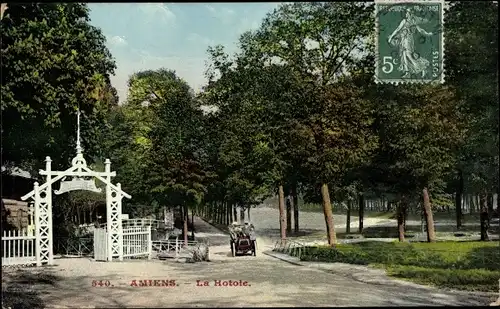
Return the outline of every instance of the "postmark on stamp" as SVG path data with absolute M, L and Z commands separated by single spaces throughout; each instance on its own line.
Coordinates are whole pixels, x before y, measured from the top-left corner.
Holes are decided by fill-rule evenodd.
M 444 0 L 375 0 L 376 20 L 376 53 L 375 82 L 380 83 L 444 83 L 444 37 L 443 32 L 444 16 Z

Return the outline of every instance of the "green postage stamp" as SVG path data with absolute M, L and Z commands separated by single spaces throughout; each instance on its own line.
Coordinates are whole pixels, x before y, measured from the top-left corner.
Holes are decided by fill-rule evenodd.
M 375 0 L 376 20 L 376 54 L 375 81 L 379 83 L 444 83 L 444 38 L 443 34 L 444 12 L 444 0 Z

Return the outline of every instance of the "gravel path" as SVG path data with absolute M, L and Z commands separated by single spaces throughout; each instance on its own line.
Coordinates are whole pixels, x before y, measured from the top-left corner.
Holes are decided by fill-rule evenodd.
M 301 233 L 298 235 L 289 235 L 289 238 L 293 238 L 299 241 L 321 243 L 326 240 L 325 229 L 325 221 L 323 213 L 317 212 L 301 212 L 299 217 L 300 229 Z M 259 207 L 251 210 L 251 220 L 260 234 L 273 238 L 279 238 L 280 233 L 279 228 L 279 213 L 277 209 L 265 207 Z M 453 218 L 449 220 L 440 220 L 435 222 L 435 227 L 437 232 L 441 232 L 441 239 L 460 240 L 480 240 L 479 228 L 473 227 L 477 224 L 471 223 L 463 224 L 474 231 L 471 236 L 458 238 L 453 236 L 453 232 L 444 233 L 444 231 L 454 230 L 455 222 Z M 396 231 L 398 222 L 394 219 L 378 218 L 364 218 L 363 223 L 365 230 L 372 228 L 392 228 Z M 337 233 L 345 233 L 347 215 L 341 214 L 334 214 L 334 224 Z M 350 232 L 357 232 L 359 225 L 358 216 L 351 216 Z M 421 221 L 409 220 L 405 224 L 413 230 L 419 230 L 421 225 Z M 398 238 L 371 238 L 368 240 L 389 241 L 395 240 Z M 426 236 L 420 232 L 415 239 L 419 239 L 425 240 Z M 490 233 L 490 239 L 499 239 L 498 231 L 496 235 Z
M 17 308 L 91 308 L 100 307 L 115 308 L 138 307 L 230 307 L 335 306 L 404 306 L 408 305 L 427 306 L 438 305 L 473 306 L 489 304 L 493 298 L 470 293 L 449 292 L 393 280 L 380 273 L 374 273 L 369 283 L 361 281 L 341 267 L 333 267 L 327 271 L 310 267 L 295 266 L 262 253 L 271 249 L 270 238 L 261 236 L 258 240 L 258 252 L 256 257 L 251 256 L 231 257 L 227 236 L 207 223 L 198 219 L 195 223 L 199 234 L 210 241 L 210 262 L 188 264 L 176 262 L 172 260 L 158 261 L 131 260 L 111 263 L 95 262 L 88 259 L 56 259 L 57 266 L 18 270 L 2 270 L 3 306 Z M 140 280 L 152 280 L 151 285 L 166 283 L 175 279 L 175 286 L 141 286 Z M 239 286 L 216 286 L 216 280 L 238 282 Z M 92 280 L 108 282 L 110 286 L 92 286 Z M 208 286 L 198 286 L 197 282 L 206 282 Z

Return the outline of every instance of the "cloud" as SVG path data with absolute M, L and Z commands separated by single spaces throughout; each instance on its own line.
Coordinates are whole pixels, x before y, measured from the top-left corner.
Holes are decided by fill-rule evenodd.
M 191 33 L 187 36 L 187 40 L 194 43 L 200 44 L 200 43 L 205 46 L 210 46 L 215 45 L 215 41 L 210 39 L 207 37 L 203 37 L 200 35 L 196 33 Z
M 161 22 L 170 24 L 175 23 L 176 15 L 170 10 L 166 4 L 160 3 L 142 3 L 138 4 L 140 11 L 147 16 L 148 19 L 147 22 L 151 22 L 153 21 L 157 22 Z
M 124 46 L 128 45 L 128 43 L 125 38 L 124 36 L 120 36 L 116 35 L 118 36 L 108 37 L 107 39 L 108 43 L 112 46 Z
M 215 14 L 216 12 L 215 8 L 213 6 L 209 5 L 205 5 L 205 8 L 211 12 L 211 13 Z
M 214 6 L 210 5 L 205 5 L 205 8 L 209 11 L 212 16 L 213 17 L 217 19 L 223 23 L 227 25 L 229 24 L 233 24 L 236 20 L 236 12 L 230 8 L 219 6 L 216 9 Z
M 242 33 L 251 30 L 257 30 L 260 26 L 262 22 L 262 18 L 259 17 L 259 18 L 252 19 L 245 17 L 241 19 L 237 28 L 238 29 L 238 33 Z

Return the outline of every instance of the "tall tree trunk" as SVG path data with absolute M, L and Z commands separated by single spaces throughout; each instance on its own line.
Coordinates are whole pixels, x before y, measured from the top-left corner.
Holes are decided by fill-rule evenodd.
M 460 169 L 458 172 L 458 184 L 456 189 L 455 198 L 456 219 L 457 226 L 457 230 L 459 230 L 462 226 L 462 216 L 463 218 L 462 211 L 462 200 L 464 185 L 463 173 Z
M 245 221 L 245 210 L 243 206 L 241 206 L 240 209 L 240 222 L 242 225 Z
M 225 219 L 226 207 L 226 201 L 223 201 L 220 206 L 220 209 L 219 224 L 224 224 Z
M 218 204 L 217 209 L 216 218 L 216 222 L 217 224 L 221 224 L 221 218 L 222 210 L 224 203 L 224 201 L 222 201 Z
M 238 220 L 237 205 L 235 204 L 233 204 L 233 222 L 237 222 Z
M 188 243 L 188 210 L 187 206 L 184 206 L 182 209 L 183 223 L 183 227 L 184 243 L 187 247 Z
M 349 233 L 350 233 L 351 217 L 351 207 L 352 202 L 353 201 L 349 200 L 347 202 L 347 208 L 346 225 L 346 234 Z
M 293 183 L 292 186 L 292 197 L 293 205 L 294 225 L 294 232 L 297 234 L 299 231 L 299 207 L 298 202 L 297 187 L 296 183 Z
M 401 200 L 402 201 L 397 202 L 396 206 L 397 214 L 398 234 L 399 241 L 401 242 L 405 241 L 405 213 L 406 203 Z
M 286 240 L 286 219 L 284 195 L 284 190 L 282 185 L 279 185 L 278 190 L 279 209 L 280 229 L 280 238 L 284 240 L 285 238 Z
M 250 214 L 251 210 L 251 207 L 249 206 L 247 210 L 248 220 L 250 222 L 251 222 L 251 218 Z
M 226 225 L 228 225 L 232 222 L 231 221 L 232 206 L 230 202 L 227 203 L 226 212 Z
M 227 203 L 228 202 L 224 201 L 221 206 L 221 209 L 220 214 L 221 212 L 220 219 L 220 224 L 225 224 L 227 211 L 226 209 L 227 207 Z
M 216 222 L 216 218 L 218 203 L 220 202 L 216 201 L 215 201 L 211 207 L 211 211 L 210 218 L 211 222 L 214 223 Z
M 193 206 L 191 213 L 191 226 L 192 224 L 191 231 L 191 235 L 194 241 L 195 233 L 194 216 L 195 215 L 194 213 L 195 211 Z
M 487 196 L 487 204 L 488 214 L 489 220 L 487 221 L 491 220 L 494 210 L 493 205 L 493 201 L 494 197 L 492 193 L 488 193 Z
M 359 223 L 358 232 L 361 233 L 363 232 L 363 224 L 365 204 L 364 198 L 363 194 L 359 194 L 358 203 L 359 219 Z
M 479 195 L 480 201 L 480 223 L 481 241 L 488 241 L 489 239 L 488 231 L 489 227 L 489 222 L 487 199 L 487 193 L 483 193 Z
M 497 203 L 497 213 L 500 218 L 500 190 L 497 189 L 496 201 Z
M 333 217 L 332 207 L 330 199 L 329 191 L 327 183 L 323 183 L 321 187 L 321 192 L 323 204 L 323 209 L 324 213 L 327 232 L 328 242 L 329 245 L 333 247 L 336 245 L 336 237 L 334 224 Z
M 291 223 L 292 218 L 291 213 L 292 209 L 291 202 L 291 198 L 289 194 L 286 199 L 286 231 L 287 235 L 291 234 L 292 226 L 292 221 Z
M 222 201 L 216 204 L 215 221 L 216 224 L 220 224 L 221 222 L 220 223 L 221 214 L 221 210 L 223 206 L 224 202 Z
M 436 238 L 436 236 L 434 226 L 433 215 L 431 207 L 429 194 L 428 190 L 425 186 L 422 192 L 423 192 L 423 205 L 425 218 L 426 222 L 427 232 L 427 241 L 430 242 L 435 242 Z
M 409 205 L 409 201 L 410 200 L 406 199 L 404 201 L 403 216 L 404 214 L 404 223 L 405 231 L 407 231 L 406 228 L 406 222 L 407 224 L 409 214 L 411 210 L 410 209 Z

